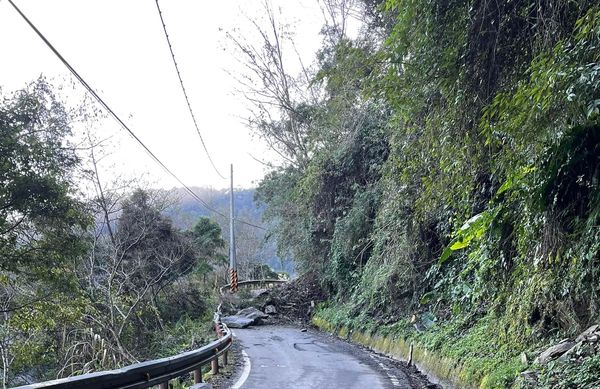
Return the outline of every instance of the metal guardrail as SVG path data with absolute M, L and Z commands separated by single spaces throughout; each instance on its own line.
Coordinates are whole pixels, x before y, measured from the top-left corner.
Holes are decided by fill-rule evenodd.
M 146 388 L 157 385 L 162 389 L 168 388 L 168 381 L 182 376 L 193 371 L 194 384 L 202 382 L 202 366 L 210 363 L 213 374 L 218 374 L 218 357 L 222 356 L 223 365 L 227 365 L 227 353 L 233 342 L 232 332 L 220 321 L 220 305 L 215 315 L 215 329 L 218 339 L 198 349 L 165 358 L 133 364 L 119 369 L 98 372 L 38 383 L 18 387 L 14 389 L 50 388 L 55 389 L 92 389 L 119 388 L 123 389 Z
M 232 333 L 226 325 L 221 322 L 221 304 L 215 313 L 214 324 L 218 339 L 198 349 L 173 356 L 134 364 L 118 369 L 97 372 L 21 386 L 12 389 L 34 389 L 38 388 L 51 389 L 100 389 L 113 388 L 126 389 L 147 388 L 157 385 L 162 389 L 167 389 L 169 380 L 180 377 L 188 373 L 193 373 L 194 384 L 202 382 L 202 367 L 210 363 L 213 374 L 217 374 L 219 369 L 218 357 L 222 357 L 223 366 L 228 364 L 228 353 L 233 341 Z M 286 283 L 288 281 L 273 279 L 269 280 L 254 280 L 238 282 L 238 287 L 262 287 L 267 288 L 272 287 L 276 284 Z M 222 296 L 229 287 L 229 283 L 219 289 Z
M 276 284 L 283 284 L 288 282 L 287 280 L 271 279 L 265 280 L 254 280 L 242 281 L 238 282 L 238 288 L 244 289 L 250 287 L 250 288 L 255 287 L 271 288 Z M 231 288 L 231 283 L 223 286 L 219 289 L 219 293 L 223 296 L 227 290 Z

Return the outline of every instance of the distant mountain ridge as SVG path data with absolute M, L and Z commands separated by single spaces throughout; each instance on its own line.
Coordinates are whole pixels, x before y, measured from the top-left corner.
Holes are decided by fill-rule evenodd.
M 227 242 L 229 238 L 229 190 L 195 187 L 191 187 L 195 194 L 203 200 L 210 206 L 224 215 L 222 216 L 210 211 L 194 198 L 183 188 L 175 188 L 169 191 L 174 201 L 173 205 L 163 213 L 172 220 L 174 226 L 183 230 L 189 230 L 200 217 L 208 217 L 214 220 L 221 226 L 223 237 Z M 258 263 L 268 264 L 273 270 L 286 272 L 293 277 L 295 272 L 293 261 L 289 259 L 280 259 L 276 252 L 276 243 L 272 240 L 265 242 L 266 231 L 236 222 L 236 243 L 239 262 Z M 247 188 L 243 189 L 234 189 L 235 195 L 234 201 L 236 218 L 257 225 L 263 225 L 262 216 L 264 212 L 264 206 L 254 201 L 255 188 Z
M 175 188 L 170 191 L 178 204 L 165 212 L 172 219 L 175 226 L 182 229 L 189 229 L 199 217 L 209 217 L 216 220 L 220 223 L 228 221 L 224 217 L 217 215 L 206 208 L 195 199 L 183 188 Z M 247 189 L 235 189 L 235 211 L 236 217 L 245 219 L 255 224 L 261 224 L 264 207 L 254 202 L 254 198 L 255 188 Z M 206 202 L 210 207 L 215 209 L 228 217 L 229 213 L 229 189 L 218 189 L 195 187 L 191 187 L 195 194 Z

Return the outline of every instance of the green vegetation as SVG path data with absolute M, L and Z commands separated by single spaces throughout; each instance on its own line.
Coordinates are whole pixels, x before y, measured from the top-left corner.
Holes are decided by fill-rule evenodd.
M 189 231 L 179 230 L 163 213 L 171 204 L 164 192 L 137 188 L 135 182 L 104 182 L 98 174 L 99 149 L 93 144 L 89 149 L 92 171 L 82 169 L 81 156 L 68 141 L 73 123 L 82 118 L 74 115 L 61 104 L 45 81 L 39 80 L 24 90 L 5 96 L 0 103 L 0 353 L 3 387 L 12 386 L 118 367 L 139 361 L 173 354 L 198 347 L 213 337 L 212 316 L 215 304 L 214 283 L 224 283 L 226 273 L 222 265 L 224 245 L 219 225 L 207 218 L 199 218 Z M 94 196 L 85 196 L 76 190 L 83 180 L 93 189 Z
M 598 226 L 600 211 L 600 11 L 595 1 L 504 1 L 500 2 L 387 0 L 360 2 L 350 14 L 359 13 L 366 25 L 354 39 L 347 34 L 348 8 L 329 0 L 330 23 L 323 30 L 323 43 L 314 66 L 295 78 L 284 72 L 285 35 L 277 35 L 277 29 L 262 32 L 266 44 L 254 47 L 237 41 L 256 79 L 247 94 L 257 96 L 256 117 L 250 120 L 259 135 L 266 138 L 287 163 L 271 172 L 260 184 L 256 197 L 266 204 L 266 218 L 273 223 L 280 254 L 293 256 L 303 271 L 315 271 L 330 294 L 331 305 L 321 313 L 339 329 L 395 328 L 412 317 L 431 317 L 435 324 L 419 335 L 408 326 L 397 334 L 462 365 L 461 380 L 485 387 L 509 387 L 524 368 L 519 356 L 578 333 L 599 320 L 600 232 Z M 570 387 L 594 375 L 598 357 L 590 357 L 576 367 L 541 368 L 539 385 L 558 374 L 552 385 Z
M 256 22 L 260 44 L 231 37 L 249 73 L 241 77 L 253 107 L 249 125 L 277 152 L 284 164 L 271 170 L 256 190 L 281 258 L 294 258 L 300 271 L 316 274 L 330 298 L 316 313 L 315 324 L 351 338 L 405 356 L 410 343 L 415 343 L 415 356 L 466 386 L 491 388 L 534 385 L 519 374 L 525 369 L 535 369 L 538 387 L 598 387 L 598 346 L 577 356 L 577 361 L 556 361 L 537 367 L 530 362 L 541 350 L 600 321 L 600 8 L 595 0 L 501 1 L 443 0 L 324 0 L 323 41 L 313 66 L 304 66 L 297 78 L 287 72 L 290 32 L 278 24 L 275 13 L 266 5 L 266 29 Z M 0 103 L 0 352 L 4 386 L 105 369 L 195 346 L 210 332 L 203 324 L 213 304 L 212 285 L 224 280 L 221 229 L 213 220 L 195 218 L 186 232 L 174 225 L 164 212 L 173 209 L 163 192 L 136 189 L 136 184 L 108 183 L 98 178 L 97 157 L 91 147 L 92 172 L 83 170 L 69 138 L 73 118 L 41 80 L 25 90 L 5 97 Z M 271 271 L 250 258 L 259 256 L 256 241 L 240 233 L 241 251 L 247 257 L 245 275 L 263 276 Z M 92 185 L 95 195 L 87 201 L 74 187 L 81 175 Z M 354 18 L 364 22 L 356 34 L 349 32 Z
M 428 368 L 441 378 L 452 381 L 466 387 L 499 388 L 510 387 L 520 371 L 524 370 L 526 366 L 521 360 L 521 350 L 502 336 L 503 321 L 490 316 L 475 320 L 471 318 L 461 318 L 437 324 L 422 332 L 417 332 L 408 320 L 400 320 L 391 324 L 381 324 L 370 318 L 348 319 L 348 312 L 341 312 L 336 308 L 330 307 L 319 310 L 313 322 L 319 327 L 329 331 L 337 332 L 341 336 L 347 336 L 356 341 L 404 359 L 408 357 L 409 344 L 414 344 L 414 359 Z

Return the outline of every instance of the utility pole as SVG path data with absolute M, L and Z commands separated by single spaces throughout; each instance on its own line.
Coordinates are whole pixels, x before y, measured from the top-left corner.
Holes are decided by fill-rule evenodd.
M 236 254 L 235 237 L 234 224 L 235 220 L 234 215 L 234 198 L 233 175 L 233 164 L 231 164 L 230 173 L 230 245 L 229 249 L 230 267 L 229 271 L 230 275 L 230 291 L 234 293 L 238 291 L 238 278 L 237 269 Z

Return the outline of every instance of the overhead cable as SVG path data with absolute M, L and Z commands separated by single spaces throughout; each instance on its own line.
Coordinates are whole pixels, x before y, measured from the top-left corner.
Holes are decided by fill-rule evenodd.
M 168 45 L 171 56 L 179 81 L 183 94 L 187 104 L 188 109 L 197 133 L 200 139 L 201 143 L 208 158 L 212 166 L 215 171 L 221 178 L 226 179 L 220 172 L 217 168 L 208 150 L 205 142 L 202 136 L 195 116 L 193 112 L 189 98 L 185 87 L 183 81 L 174 53 L 171 42 L 169 37 L 160 6 L 158 0 L 156 0 L 156 4 L 158 12 L 163 29 L 166 40 Z
M 108 105 L 83 78 L 69 63 L 48 40 L 26 16 L 17 6 L 12 0 L 7 0 L 12 6 L 43 41 L 85 88 L 98 102 L 129 134 L 138 144 L 142 146 L 148 155 L 167 173 L 172 177 L 196 200 L 200 203 L 208 210 L 223 217 L 227 217 L 226 215 L 215 209 L 210 206 L 202 199 L 162 162 L 142 141 L 112 109 Z M 239 219 L 235 219 L 236 221 L 249 226 L 264 230 L 266 228 Z

